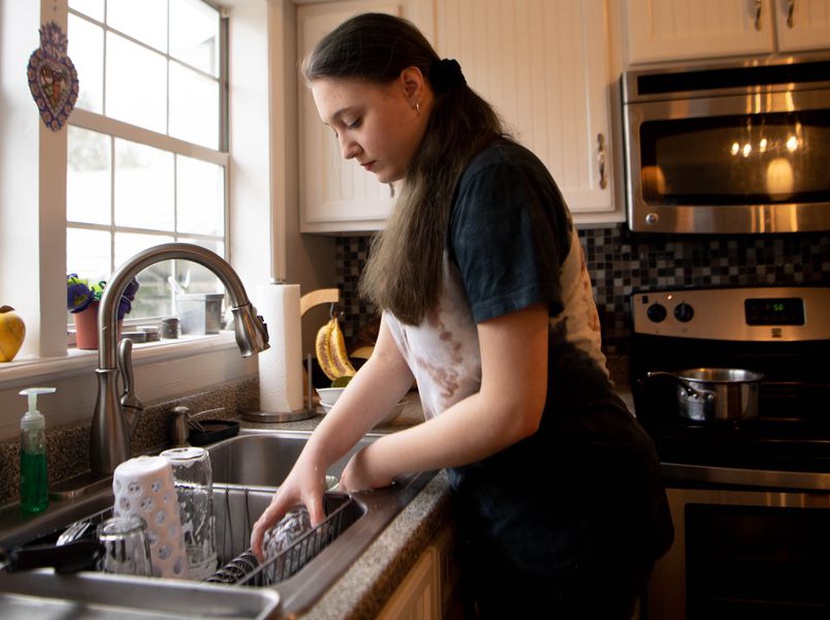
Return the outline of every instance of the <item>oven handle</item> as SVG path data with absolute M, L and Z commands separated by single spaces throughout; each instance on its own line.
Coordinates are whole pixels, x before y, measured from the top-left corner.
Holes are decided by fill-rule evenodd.
M 731 486 L 736 485 L 744 487 L 753 488 L 800 490 L 807 492 L 814 491 L 830 491 L 830 473 L 790 471 L 762 470 L 662 462 L 661 467 L 662 474 L 668 486 L 672 480 L 677 481 Z

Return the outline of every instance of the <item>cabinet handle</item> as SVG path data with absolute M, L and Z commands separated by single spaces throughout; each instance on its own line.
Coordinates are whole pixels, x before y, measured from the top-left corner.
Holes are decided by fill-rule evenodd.
M 762 0 L 755 0 L 755 18 L 754 22 L 755 28 L 759 32 L 762 28 L 761 18 L 762 16 Z
M 788 27 L 792 29 L 794 26 L 794 14 L 795 0 L 788 0 L 787 11 L 787 23 Z
M 607 181 L 605 171 L 605 141 L 603 133 L 599 133 L 597 136 L 597 148 L 598 146 L 597 161 L 600 178 L 599 183 L 600 189 L 605 189 L 607 186 Z

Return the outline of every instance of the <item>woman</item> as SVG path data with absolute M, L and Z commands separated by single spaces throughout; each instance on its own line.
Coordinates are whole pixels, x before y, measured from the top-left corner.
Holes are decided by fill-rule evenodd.
M 304 503 L 314 524 L 323 521 L 324 474 L 417 382 L 426 422 L 380 438 L 351 458 L 339 482 L 348 492 L 381 487 L 408 473 L 446 468 L 451 482 L 466 561 L 462 570 L 478 617 L 516 617 L 541 607 L 553 617 L 629 618 L 655 559 L 671 545 L 673 530 L 653 446 L 614 391 L 601 351 L 599 321 L 581 248 L 567 208 L 553 179 L 535 155 L 506 137 L 496 112 L 467 85 L 457 61 L 440 59 L 420 32 L 406 20 L 382 14 L 363 14 L 347 21 L 321 40 L 303 65 L 321 120 L 335 132 L 345 158 L 354 160 L 385 183 L 398 183 L 401 192 L 385 229 L 374 239 L 359 290 L 383 312 L 375 350 L 313 434 L 299 460 L 252 531 L 252 547 L 261 557 L 263 534 L 291 508 Z

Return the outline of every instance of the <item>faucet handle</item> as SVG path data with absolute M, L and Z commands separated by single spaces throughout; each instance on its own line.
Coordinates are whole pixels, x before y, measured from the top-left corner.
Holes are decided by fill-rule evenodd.
M 132 361 L 132 348 L 133 344 L 130 339 L 125 338 L 120 341 L 118 348 L 118 364 L 123 378 L 124 388 L 119 400 L 121 405 L 122 410 L 126 418 L 130 435 L 134 432 L 136 426 L 144 410 L 144 405 L 136 395 Z

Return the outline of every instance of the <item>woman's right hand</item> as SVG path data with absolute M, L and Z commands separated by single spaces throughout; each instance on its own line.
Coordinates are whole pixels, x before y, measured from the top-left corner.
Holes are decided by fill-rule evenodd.
M 325 488 L 325 468 L 310 463 L 306 464 L 301 457 L 274 495 L 269 505 L 254 525 L 251 536 L 251 549 L 261 563 L 265 560 L 262 546 L 265 533 L 280 521 L 289 510 L 303 504 L 307 509 L 313 526 L 320 524 L 325 518 L 323 503 Z

